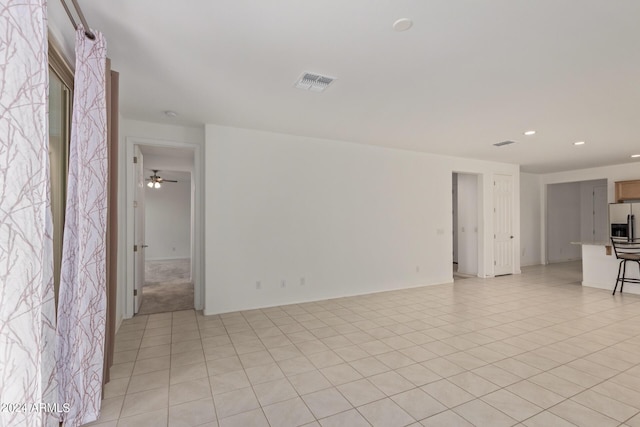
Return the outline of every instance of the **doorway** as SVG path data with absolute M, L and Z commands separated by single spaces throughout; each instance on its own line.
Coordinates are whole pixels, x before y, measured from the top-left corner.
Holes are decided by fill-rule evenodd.
M 134 315 L 203 308 L 202 259 L 202 216 L 201 162 L 200 145 L 193 144 L 132 138 L 127 138 L 127 154 L 138 154 L 140 166 L 128 168 L 127 199 L 127 240 L 131 242 L 127 247 L 127 272 L 125 318 Z M 136 171 L 143 171 L 136 176 Z
M 142 302 L 138 314 L 149 314 L 194 309 L 194 293 L 192 277 L 191 246 L 192 210 L 191 172 L 161 169 L 157 162 L 157 156 L 153 155 L 143 146 L 141 150 L 143 154 L 143 164 L 145 180 L 144 213 L 144 283 L 142 289 Z M 187 151 L 186 155 L 193 155 Z M 170 162 L 171 158 L 165 160 Z
M 546 190 L 546 263 L 557 263 L 582 260 L 581 246 L 576 242 L 605 242 L 609 236 L 608 223 L 607 179 L 593 180 L 548 184 Z
M 453 198 L 452 202 L 453 224 L 453 274 L 456 279 L 478 276 L 479 254 L 479 235 L 478 231 L 479 223 L 479 184 L 478 175 L 474 174 L 453 172 L 452 177 L 452 192 Z

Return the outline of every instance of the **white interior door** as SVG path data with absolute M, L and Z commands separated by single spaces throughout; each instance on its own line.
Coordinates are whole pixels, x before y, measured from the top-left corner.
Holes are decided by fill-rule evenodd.
M 511 175 L 495 175 L 494 180 L 494 275 L 513 274 L 514 239 L 513 230 L 513 180 Z
M 134 258 L 134 314 L 138 313 L 142 302 L 142 290 L 145 279 L 145 233 L 145 219 L 144 202 L 145 180 L 143 166 L 143 157 L 139 148 L 136 144 L 134 154 L 136 160 L 133 165 L 134 169 L 134 175 L 136 178 L 136 185 L 134 203 L 134 250 L 133 254 Z
M 458 231 L 457 233 L 458 225 L 458 196 L 457 191 L 458 183 L 458 174 L 453 172 L 452 177 L 452 217 L 453 225 L 452 229 L 453 247 L 453 263 L 456 264 L 458 263 Z

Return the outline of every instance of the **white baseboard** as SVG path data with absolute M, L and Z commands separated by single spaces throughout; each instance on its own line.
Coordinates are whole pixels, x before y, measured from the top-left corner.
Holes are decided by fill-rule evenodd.
M 614 283 L 609 283 L 605 284 L 599 283 L 588 283 L 583 281 L 581 286 L 609 290 L 607 291 L 613 292 Z M 624 283 L 623 295 L 625 293 L 640 295 L 640 284 L 634 283 Z M 616 294 L 618 294 L 620 289 L 620 283 L 616 290 Z

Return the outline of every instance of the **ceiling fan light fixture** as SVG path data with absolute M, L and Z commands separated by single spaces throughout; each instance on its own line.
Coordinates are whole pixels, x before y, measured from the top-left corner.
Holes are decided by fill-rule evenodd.
M 161 184 L 159 182 L 155 182 L 153 185 L 153 187 L 157 189 L 161 188 Z
M 153 188 L 154 184 L 151 180 L 150 183 L 149 181 L 147 185 L 149 188 Z

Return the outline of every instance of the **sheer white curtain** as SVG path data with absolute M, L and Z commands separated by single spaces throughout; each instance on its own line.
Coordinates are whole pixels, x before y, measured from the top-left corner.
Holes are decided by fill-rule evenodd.
M 0 402 L 19 406 L 3 407 L 0 413 L 0 426 L 58 426 L 58 416 L 38 404 L 55 404 L 55 310 L 53 280 L 53 258 L 52 227 L 49 194 L 49 165 L 47 119 L 47 90 L 48 82 L 46 1 L 42 0 L 3 0 L 0 11 L 0 168 Z
M 106 61 L 106 43 L 103 36 L 94 30 L 95 40 L 87 39 L 82 28 L 76 32 L 76 58 L 74 95 L 66 211 L 58 313 L 58 379 L 60 386 L 60 401 L 70 404 L 71 411 L 62 415 L 66 427 L 74 427 L 97 419 L 100 412 L 105 335 L 106 297 L 106 233 L 108 158 L 105 81 Z

